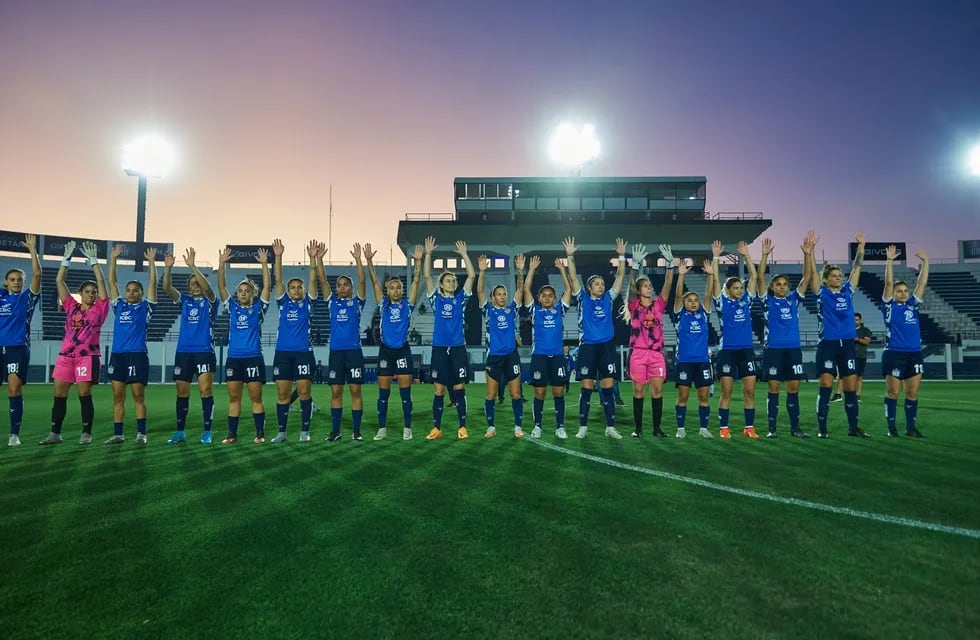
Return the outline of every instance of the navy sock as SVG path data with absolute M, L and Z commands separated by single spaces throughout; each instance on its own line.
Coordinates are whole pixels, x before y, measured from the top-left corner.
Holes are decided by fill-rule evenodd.
M 486 399 L 484 405 L 484 409 L 488 427 L 495 427 L 495 404 L 496 404 L 494 399 Z
M 255 426 L 257 437 L 264 437 L 265 415 L 264 411 L 261 413 L 253 413 L 253 419 Z
M 312 398 L 300 400 L 301 414 L 301 431 L 308 432 L 310 428 L 313 410 L 313 402 Z
M 886 396 L 884 399 L 885 414 L 888 431 L 896 431 L 897 407 L 897 398 L 890 398 Z
M 185 397 L 177 397 L 176 402 L 176 431 L 184 431 L 189 410 L 189 398 Z
M 79 400 L 81 407 L 82 431 L 85 433 L 91 434 L 95 414 L 93 400 L 92 396 L 86 396 L 80 397 Z
M 212 395 L 208 397 L 201 397 L 204 431 L 211 431 L 213 421 L 214 407 L 214 399 Z
M 587 426 L 589 418 L 590 406 L 590 400 L 593 390 L 591 389 L 587 389 L 583 387 L 580 392 L 579 409 L 579 422 L 580 426 Z
M 147 418 L 137 418 L 136 422 L 137 424 L 137 433 L 145 435 L 147 431 Z
M 432 408 L 433 424 L 435 428 L 441 428 L 441 424 L 444 408 L 444 395 L 435 395 L 433 398 Z
M 460 389 L 458 390 L 454 390 L 454 396 L 456 403 L 456 408 L 458 420 L 458 426 L 462 428 L 466 426 L 467 412 L 467 404 L 466 400 L 465 389 Z
M 355 434 L 359 433 L 361 429 L 362 420 L 363 416 L 363 409 L 352 409 L 352 429 Z
M 817 418 L 818 428 L 821 433 L 827 433 L 827 421 L 828 417 L 830 400 L 832 392 L 832 387 L 820 387 L 818 392 L 817 405 Z
M 332 433 L 338 433 L 340 432 L 343 409 L 342 407 L 336 408 L 331 407 L 331 423 Z
M 10 413 L 10 433 L 15 435 L 19 434 L 23 416 L 23 396 L 9 397 Z
M 413 404 L 410 387 L 405 387 L 403 388 L 399 388 L 399 391 L 402 403 L 403 417 L 403 424 L 404 428 L 411 428 L 412 424 Z
M 615 400 L 613 390 L 612 388 L 600 389 L 600 397 L 605 416 L 607 428 L 615 425 Z
M 240 417 L 238 416 L 228 416 L 228 431 L 230 436 L 236 437 L 238 432 L 238 428 Z
M 730 413 L 730 409 L 724 409 L 719 407 L 718 413 L 719 417 L 719 424 L 721 428 L 725 428 L 729 427 Z
M 700 428 L 706 428 L 709 426 L 710 418 L 710 406 L 703 406 L 699 405 L 698 414 L 699 412 L 699 422 Z
M 282 433 L 286 432 L 288 423 L 288 414 L 290 405 L 288 403 L 284 404 L 276 403 L 276 410 L 278 431 Z
M 391 391 L 390 388 L 384 389 L 379 388 L 378 395 L 377 406 L 378 422 L 379 428 L 386 428 L 387 415 L 389 399 Z
M 662 424 L 663 406 L 664 403 L 662 395 L 661 397 L 656 397 L 651 399 L 652 413 L 653 426 L 655 430 L 659 430 Z
M 67 411 L 67 398 L 55 397 L 53 401 L 51 423 L 51 429 L 52 433 L 61 434 L 63 422 Z
M 791 431 L 799 430 L 800 407 L 799 402 L 799 396 L 798 392 L 794 393 L 787 392 L 786 406 L 790 424 Z
M 566 409 L 566 400 L 564 396 L 554 398 L 554 403 L 556 419 L 556 428 L 564 428 Z
M 512 399 L 512 409 L 514 416 L 514 422 L 515 426 L 522 427 L 523 425 L 523 405 L 524 403 L 522 397 L 517 399 Z
M 745 427 L 754 427 L 755 420 L 755 416 L 756 412 L 754 408 L 747 408 L 743 410 L 745 423 L 744 424 Z
M 779 393 L 767 393 L 767 412 L 768 430 L 773 433 L 777 432 L 779 401 Z
M 540 427 L 542 422 L 544 404 L 544 400 L 535 397 L 532 402 L 532 416 L 534 427 Z
M 909 400 L 907 398 L 904 404 L 906 421 L 906 432 L 916 428 L 917 412 L 917 400 Z
M 113 436 L 124 436 L 124 426 L 123 422 L 113 422 Z
M 850 392 L 845 391 L 844 394 L 845 412 L 847 416 L 848 426 L 850 431 L 854 431 L 858 429 L 859 410 L 858 406 L 856 393 L 852 391 Z
M 682 429 L 685 428 L 687 409 L 686 405 L 675 405 L 675 415 L 678 429 Z

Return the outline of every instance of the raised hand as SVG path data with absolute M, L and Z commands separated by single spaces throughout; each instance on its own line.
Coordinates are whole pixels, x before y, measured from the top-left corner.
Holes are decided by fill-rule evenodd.
M 462 256 L 467 256 L 467 246 L 465 241 L 455 241 L 455 252 Z
M 256 258 L 258 262 L 264 265 L 268 264 L 268 250 L 264 248 L 258 248 Z M 272 249 L 275 251 L 275 242 Z M 275 255 L 281 255 L 281 249 L 279 253 Z M 278 246 L 282 247 L 281 241 Z
M 773 244 L 771 239 L 767 237 L 763 239 L 762 244 L 762 255 L 767 256 L 771 254 L 773 250 Z
M 362 253 L 362 248 L 360 243 L 355 243 L 350 253 L 354 258 L 356 262 L 360 262 Z
M 424 249 L 422 245 L 416 245 L 412 257 L 417 261 L 422 259 L 424 255 Z
M 566 256 L 570 256 L 574 255 L 578 248 L 575 244 L 575 238 L 570 236 L 565 238 L 562 242 L 563 247 L 566 253 Z
M 64 247 L 64 259 L 70 259 L 74 252 L 76 247 L 76 242 L 73 240 L 69 240 Z
M 219 266 L 223 265 L 231 260 L 232 256 L 232 251 L 229 247 L 225 247 L 219 254 L 218 263 L 219 261 Z
M 737 252 L 743 257 L 747 259 L 749 258 L 748 246 L 744 240 L 738 242 L 737 247 Z
M 32 254 L 36 253 L 37 245 L 37 238 L 35 234 L 25 234 L 25 239 L 21 243 L 21 245 L 28 249 Z
M 630 252 L 632 256 L 633 262 L 635 266 L 641 265 L 647 254 L 647 249 L 645 245 L 641 244 L 633 244 Z
M 666 261 L 668 265 L 672 264 L 675 259 L 672 253 L 672 249 L 670 245 L 664 244 L 660 244 L 659 247 L 660 252 Z
M 886 247 L 886 259 L 892 261 L 901 255 L 900 252 L 896 246 L 892 244 Z
M 149 262 L 155 262 L 157 254 L 157 249 L 152 247 L 148 247 L 145 249 L 144 256 L 145 260 Z
M 318 251 L 319 246 L 316 240 L 310 240 L 307 246 L 307 253 L 311 261 L 316 259 Z
M 426 254 L 432 254 L 438 246 L 436 243 L 436 238 L 433 236 L 427 236 L 424 241 L 424 249 Z
M 81 252 L 87 259 L 92 260 L 96 260 L 98 251 L 97 246 L 93 241 L 87 241 L 81 244 Z
M 124 245 L 120 244 L 114 244 L 110 256 L 113 258 L 117 258 L 123 253 L 124 249 Z
M 164 253 L 164 264 L 165 268 L 172 268 L 175 263 L 175 258 L 172 252 L 168 251 Z
M 690 271 L 691 267 L 687 263 L 687 259 L 678 259 L 678 275 L 683 275 Z
M 190 267 L 194 267 L 196 258 L 196 250 L 192 247 L 188 247 L 184 253 L 183 259 L 186 266 Z
M 484 272 L 488 269 L 490 264 L 489 260 L 486 255 L 480 255 L 478 258 L 478 267 L 479 271 Z
M 865 244 L 866 240 L 865 235 L 863 231 L 859 230 L 856 234 L 855 236 L 856 242 L 860 245 L 861 245 Z
M 283 254 L 284 250 L 284 245 L 281 240 L 277 238 L 273 240 L 272 247 L 274 256 L 279 256 Z
M 616 238 L 616 249 L 617 255 L 623 256 L 626 252 L 626 241 L 621 238 Z
M 316 257 L 321 260 L 326 255 L 327 251 L 326 244 L 322 242 L 318 242 L 317 245 Z
M 711 248 L 712 250 L 712 255 L 715 257 L 719 257 L 722 255 L 724 248 L 721 242 L 717 240 L 712 242 Z
M 526 259 L 524 254 L 518 254 L 515 258 L 515 265 L 519 271 L 523 271 L 526 263 Z
M 560 271 L 564 271 L 567 266 L 565 262 L 560 257 L 556 257 L 554 262 L 554 266 Z M 539 263 L 540 265 L 540 259 L 537 255 L 531 258 L 531 268 L 536 268 Z
M 928 256 L 924 250 L 920 249 L 918 249 L 914 255 L 919 258 L 921 262 L 927 262 L 928 260 Z
M 713 264 L 712 260 L 704 259 L 702 265 L 702 271 L 710 276 L 714 274 L 713 268 Z
M 369 262 L 371 262 L 378 251 L 373 250 L 370 243 L 366 243 L 363 247 L 363 252 L 365 259 Z

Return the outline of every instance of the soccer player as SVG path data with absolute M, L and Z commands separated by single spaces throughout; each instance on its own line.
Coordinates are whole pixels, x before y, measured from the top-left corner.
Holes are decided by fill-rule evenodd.
M 536 302 L 531 289 L 534 273 L 540 264 L 540 256 L 532 256 L 529 261 L 529 268 L 524 283 L 523 303 L 530 310 L 533 335 L 531 364 L 531 384 L 534 390 L 532 413 L 534 426 L 531 434 L 532 438 L 539 439 L 542 434 L 542 420 L 546 390 L 550 385 L 556 419 L 556 437 L 563 440 L 567 438 L 565 427 L 565 394 L 570 373 L 569 358 L 563 345 L 563 318 L 571 304 L 571 288 L 565 264 L 559 257 L 554 262 L 565 284 L 563 294 L 559 300 L 554 288 L 546 284 L 539 288 Z
M 820 340 L 816 353 L 817 373 L 819 377 L 819 393 L 817 406 L 818 438 L 828 438 L 827 419 L 835 372 L 843 378 L 843 385 L 849 437 L 870 438 L 858 425 L 859 415 L 856 393 L 856 379 L 857 367 L 855 349 L 856 328 L 854 323 L 853 292 L 858 282 L 864 256 L 865 236 L 861 230 L 856 233 L 857 249 L 848 280 L 844 279 L 841 269 L 835 265 L 825 265 L 821 275 L 814 270 L 811 274 L 811 289 L 817 293 L 818 325 Z
M 108 289 L 114 316 L 112 347 L 108 371 L 113 393 L 113 435 L 104 443 L 108 445 L 122 444 L 124 440 L 124 426 L 126 391 L 128 385 L 134 402 L 137 426 L 136 445 L 147 445 L 147 411 L 145 401 L 145 389 L 149 376 L 149 362 L 147 346 L 147 328 L 157 304 L 156 248 L 147 248 L 144 255 L 149 276 L 145 297 L 142 283 L 133 279 L 125 284 L 125 297 L 121 297 L 117 282 L 117 260 L 125 247 L 121 244 L 115 244 L 110 254 L 108 273 Z
M 83 281 L 78 290 L 78 301 L 69 291 L 65 282 L 70 261 L 76 246 L 75 240 L 65 244 L 64 257 L 56 277 L 57 295 L 66 315 L 65 334 L 53 372 L 54 386 L 54 395 L 50 434 L 39 444 L 48 445 L 60 443 L 63 422 L 67 411 L 67 395 L 72 385 L 77 383 L 77 391 L 81 407 L 82 429 L 79 444 L 86 445 L 92 443 L 92 427 L 94 419 L 94 406 L 91 394 L 93 385 L 98 383 L 101 363 L 100 332 L 109 311 L 109 302 L 104 278 L 97 257 L 97 246 L 92 242 L 82 243 L 81 250 L 96 279 Z
M 174 303 L 180 305 L 180 327 L 174 360 L 173 377 L 176 387 L 176 431 L 166 444 L 174 444 L 185 441 L 185 426 L 188 413 L 191 384 L 196 374 L 201 402 L 204 428 L 200 442 L 206 445 L 212 444 L 212 423 L 214 410 L 213 383 L 217 365 L 213 342 L 213 329 L 217 314 L 216 295 L 206 277 L 196 266 L 196 251 L 192 246 L 184 251 L 183 260 L 192 273 L 187 279 L 187 293 L 181 293 L 172 284 L 172 268 L 175 262 L 175 256 L 169 252 L 164 255 L 163 289 Z
M 860 397 L 863 386 L 863 379 L 867 361 L 867 351 L 873 337 L 873 332 L 863 324 L 862 314 L 855 312 L 854 317 L 856 330 L 855 345 L 855 352 L 857 369 L 855 390 L 858 402 L 861 402 Z M 830 402 L 837 402 L 842 401 L 842 379 L 838 376 L 836 384 L 836 390 Z
M 578 357 L 577 379 L 582 383 L 579 404 L 579 428 L 576 438 L 586 438 L 590 406 L 590 399 L 598 378 L 600 387 L 600 401 L 604 411 L 606 423 L 606 436 L 616 439 L 622 438 L 615 426 L 615 406 L 613 386 L 618 373 L 618 356 L 614 341 L 613 302 L 620 292 L 625 273 L 626 245 L 624 239 L 616 238 L 618 265 L 615 279 L 611 288 L 607 290 L 602 275 L 592 275 L 587 280 L 585 289 L 581 287 L 575 270 L 574 255 L 577 249 L 574 238 L 568 237 L 562 242 L 565 249 L 572 295 L 577 298 L 579 306 L 579 331 L 581 344 Z
M 221 303 L 229 315 L 228 355 L 226 361 L 226 383 L 229 398 L 228 421 L 228 435 L 221 442 L 226 445 L 236 443 L 238 439 L 238 426 L 241 413 L 243 390 L 247 387 L 256 434 L 254 444 L 264 444 L 265 410 L 262 393 L 266 378 L 265 364 L 261 346 L 261 326 L 270 303 L 271 281 L 267 248 L 258 249 L 256 257 L 262 268 L 262 290 L 247 277 L 238 283 L 234 298 L 229 293 L 226 286 L 226 265 L 232 257 L 232 251 L 226 247 L 219 255 L 217 290 Z
M 666 363 L 663 351 L 664 339 L 663 318 L 673 282 L 673 275 L 676 267 L 669 245 L 660 245 L 661 253 L 667 261 L 668 266 L 663 287 L 656 297 L 649 277 L 640 273 L 643 261 L 647 254 L 647 247 L 639 243 L 632 247 L 632 266 L 630 282 L 630 293 L 636 295 L 629 297 L 622 313 L 623 318 L 630 326 L 629 374 L 633 384 L 633 410 L 634 430 L 630 435 L 635 438 L 642 438 L 643 408 L 647 387 L 650 391 L 652 415 L 653 435 L 660 437 L 667 437 L 661 428 L 663 407 L 663 384 L 666 378 Z
M 488 344 L 486 364 L 486 396 L 484 408 L 488 426 L 485 437 L 490 439 L 496 435 L 494 399 L 497 395 L 498 387 L 506 386 L 510 394 L 514 418 L 514 437 L 523 439 L 523 400 L 521 396 L 521 374 L 520 357 L 517 350 L 517 331 L 519 322 L 518 307 L 522 304 L 524 288 L 522 277 L 526 259 L 522 253 L 515 257 L 517 273 L 517 286 L 513 300 L 508 303 L 506 287 L 499 285 L 495 286 L 488 299 L 485 292 L 485 275 L 490 263 L 485 255 L 478 256 L 479 274 L 477 284 L 477 295 L 479 304 L 486 322 Z
M 393 379 L 397 378 L 403 416 L 403 440 L 413 439 L 412 424 L 413 405 L 411 391 L 413 376 L 413 358 L 409 340 L 409 325 L 419 291 L 423 258 L 423 249 L 421 245 L 417 245 L 412 256 L 415 264 L 414 274 L 407 298 L 404 293 L 404 285 L 399 277 L 390 277 L 381 287 L 372 261 L 376 253 L 370 244 L 364 244 L 364 255 L 373 290 L 380 309 L 380 337 L 378 375 L 378 395 L 377 407 L 379 428 L 373 440 L 384 440 L 387 436 L 387 412 Z
M 328 382 L 331 386 L 331 434 L 325 439 L 331 443 L 342 440 L 341 425 L 343 410 L 343 394 L 345 383 L 348 387 L 351 399 L 352 427 L 352 440 L 362 441 L 361 428 L 363 413 L 363 402 L 361 387 L 364 377 L 364 358 L 361 345 L 360 326 L 361 313 L 365 305 L 366 286 L 361 247 L 360 243 L 355 243 L 350 253 L 355 260 L 358 282 L 355 296 L 353 279 L 345 275 L 337 277 L 335 291 L 331 288 L 324 269 L 322 255 L 317 258 L 317 272 L 330 312 L 330 333 L 329 337 Z
M 677 330 L 676 363 L 675 381 L 678 394 L 675 410 L 677 425 L 676 438 L 686 438 L 685 424 L 690 387 L 695 385 L 698 401 L 699 435 L 704 438 L 713 437 L 708 428 L 710 418 L 709 389 L 712 382 L 711 365 L 708 352 L 710 302 L 715 286 L 713 261 L 705 260 L 702 269 L 707 275 L 706 293 L 703 301 L 693 292 L 684 293 L 684 276 L 690 269 L 685 260 L 681 260 L 678 265 L 674 307 L 671 318 Z
M 30 284 L 25 291 L 25 272 L 19 269 L 11 269 L 6 272 L 3 286 L 0 290 L 0 366 L 5 373 L 5 379 L 7 383 L 10 420 L 10 433 L 7 446 L 14 447 L 22 445 L 19 436 L 23 413 L 22 387 L 26 382 L 30 358 L 30 325 L 40 294 L 42 269 L 37 250 L 37 239 L 33 234 L 26 234 L 22 245 L 28 249 L 32 262 Z
M 442 437 L 441 425 L 446 387 L 451 387 L 458 418 L 457 439 L 468 439 L 466 424 L 466 408 L 465 385 L 468 375 L 467 356 L 463 326 L 464 308 L 471 295 L 476 275 L 467 251 L 466 243 L 460 240 L 455 243 L 456 251 L 462 258 L 467 274 L 467 279 L 460 291 L 456 291 L 457 277 L 447 270 L 440 275 L 437 288 L 432 276 L 432 253 L 437 247 L 434 236 L 428 236 L 425 241 L 425 252 L 423 270 L 427 288 L 427 297 L 434 314 L 431 360 L 434 394 L 432 410 L 433 416 L 433 427 L 425 439 L 434 440 Z
M 720 438 L 730 439 L 729 416 L 735 378 L 741 378 L 744 416 L 743 436 L 758 439 L 754 426 L 755 415 L 754 398 L 756 379 L 756 368 L 752 330 L 751 305 L 756 296 L 758 281 L 756 268 L 744 241 L 740 241 L 737 246 L 738 253 L 743 259 L 748 270 L 749 279 L 746 284 L 736 277 L 730 277 L 725 282 L 723 291 L 716 290 L 713 300 L 714 307 L 718 313 L 721 335 L 716 364 L 721 390 L 719 409 Z M 719 263 L 723 248 L 721 242 L 716 240 L 712 244 L 714 282 L 720 282 Z
M 765 322 L 763 369 L 766 373 L 768 391 L 767 400 L 768 438 L 776 438 L 780 390 L 782 383 L 786 384 L 786 408 L 789 419 L 791 436 L 806 439 L 810 437 L 800 428 L 799 419 L 800 414 L 799 395 L 800 381 L 805 377 L 799 327 L 799 306 L 811 281 L 811 273 L 815 272 L 814 249 L 817 239 L 813 231 L 808 231 L 801 247 L 804 257 L 803 275 L 796 289 L 790 290 L 788 277 L 782 274 L 773 275 L 761 299 L 764 307 Z M 765 273 L 767 261 L 773 249 L 772 241 L 766 237 L 762 244 L 762 254 L 758 270 L 758 290 L 765 288 Z
M 905 435 L 920 438 L 926 437 L 916 427 L 918 396 L 924 367 L 921 352 L 921 331 L 918 308 L 922 300 L 928 280 L 929 263 L 927 254 L 921 250 L 915 252 L 921 264 L 914 292 L 911 296 L 909 285 L 903 281 L 894 282 L 893 263 L 900 253 L 893 244 L 886 248 L 885 284 L 882 297 L 884 318 L 886 329 L 886 343 L 882 358 L 882 371 L 886 380 L 885 411 L 889 437 L 897 437 L 896 419 L 898 394 L 904 387 L 905 399 Z
M 312 382 L 315 366 L 310 331 L 312 304 L 317 298 L 317 258 L 326 252 L 325 244 L 312 240 L 306 245 L 309 258 L 309 291 L 301 278 L 292 278 L 284 283 L 282 256 L 285 247 L 279 238 L 273 241 L 276 300 L 279 312 L 279 318 L 273 366 L 273 376 L 277 391 L 276 409 L 278 433 L 270 442 L 275 443 L 286 442 L 290 402 L 294 383 L 299 397 L 301 414 L 301 429 L 299 442 L 306 443 L 310 441 L 310 426 L 312 415 Z

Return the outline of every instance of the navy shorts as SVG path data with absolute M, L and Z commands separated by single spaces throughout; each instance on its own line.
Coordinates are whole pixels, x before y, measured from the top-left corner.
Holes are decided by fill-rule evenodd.
M 256 382 L 260 382 L 264 384 L 266 380 L 265 362 L 262 356 L 256 356 L 254 357 L 237 358 L 229 357 L 226 361 L 226 382 L 243 382 L 247 383 Z
M 741 349 L 723 349 L 719 351 L 716 358 L 715 367 L 719 378 L 724 377 L 729 377 L 740 379 L 751 376 L 757 376 L 757 370 L 754 349 L 750 348 L 745 348 Z
M 110 357 L 109 365 L 107 371 L 109 379 L 114 382 L 121 382 L 127 384 L 147 384 L 149 376 L 149 359 L 147 353 L 113 353 Z
M 211 352 L 177 352 L 175 356 L 173 374 L 173 381 L 191 382 L 195 375 L 214 374 L 217 368 L 217 363 L 215 354 L 212 350 Z
M 675 380 L 676 386 L 692 386 L 699 388 L 710 386 L 713 382 L 710 362 L 692 363 L 676 363 Z
M 29 347 L 23 346 L 5 346 L 0 348 L 0 364 L 4 373 L 3 380 L 6 381 L 10 375 L 17 375 L 20 379 L 22 383 L 26 383 L 26 378 L 29 365 L 30 355 Z
M 277 350 L 274 355 L 273 370 L 273 380 L 286 380 L 290 381 L 303 380 L 312 380 L 316 362 L 312 351 L 281 351 Z
M 535 387 L 543 387 L 547 386 L 564 387 L 568 382 L 570 373 L 566 356 L 562 355 L 556 355 L 552 356 L 540 354 L 533 354 L 531 360 L 531 385 Z
M 801 348 L 769 348 L 764 351 L 763 362 L 763 372 L 767 380 L 784 381 L 802 380 L 804 376 L 804 368 Z
M 579 348 L 576 375 L 578 380 L 616 378 L 618 377 L 618 355 L 613 340 L 598 344 L 582 344 Z
M 855 345 L 852 339 L 846 340 L 822 340 L 818 345 L 815 358 L 818 376 L 827 374 L 845 377 L 857 374 L 857 360 L 855 354 Z
M 412 375 L 414 372 L 413 363 L 413 358 L 410 346 L 406 343 L 400 347 L 394 348 L 382 344 L 379 349 L 378 377 L 392 377 L 396 375 Z
M 431 375 L 434 383 L 446 386 L 454 386 L 458 384 L 465 384 L 468 380 L 468 358 L 465 346 L 445 347 L 432 346 Z
M 520 357 L 516 349 L 507 355 L 488 356 L 485 367 L 487 376 L 499 383 L 508 383 L 521 375 Z
M 885 350 L 882 355 L 882 359 L 881 364 L 883 377 L 893 377 L 903 380 L 924 374 L 924 366 L 921 351 L 917 352 L 903 352 L 899 351 Z
M 328 361 L 327 384 L 334 385 L 354 384 L 358 385 L 363 384 L 364 376 L 364 357 L 361 349 L 351 349 L 349 350 L 330 350 Z
M 867 362 L 867 358 L 856 358 L 856 373 L 859 377 L 863 377 L 866 369 Z

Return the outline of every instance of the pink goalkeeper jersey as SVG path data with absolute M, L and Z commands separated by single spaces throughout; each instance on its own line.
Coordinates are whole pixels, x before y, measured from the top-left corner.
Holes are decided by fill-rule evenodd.
M 664 343 L 664 333 L 663 318 L 666 307 L 666 301 L 658 295 L 653 299 L 653 303 L 649 307 L 642 306 L 638 297 L 629 301 L 628 306 L 631 317 L 631 330 L 629 344 L 630 348 L 639 349 L 662 351 Z
M 100 332 L 109 312 L 110 304 L 108 299 L 97 299 L 89 309 L 83 310 L 80 303 L 72 296 L 68 296 L 62 304 L 66 315 L 65 328 L 65 334 L 59 355 L 71 356 L 100 355 Z

